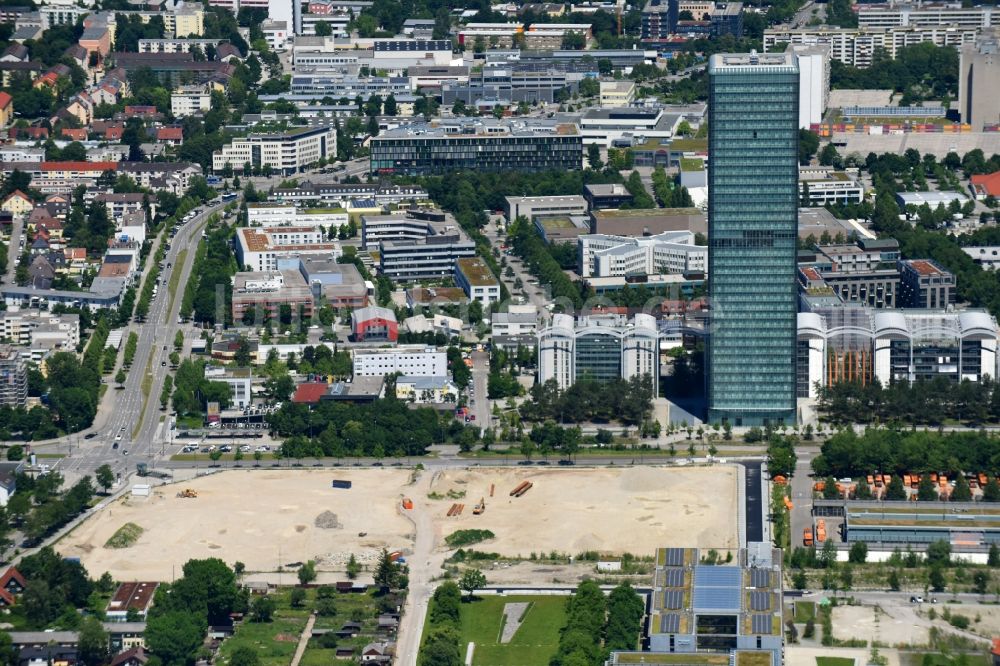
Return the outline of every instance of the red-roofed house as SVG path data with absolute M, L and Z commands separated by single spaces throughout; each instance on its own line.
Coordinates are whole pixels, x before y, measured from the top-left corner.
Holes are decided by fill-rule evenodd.
M 87 141 L 87 130 L 82 128 L 69 128 L 65 127 L 61 129 L 61 136 L 77 141 Z
M 24 215 L 29 213 L 35 207 L 30 197 L 19 190 L 14 190 L 0 205 L 2 209 L 16 215 Z
M 14 108 L 11 95 L 5 92 L 0 92 L 0 127 L 5 127 L 13 121 L 14 113 Z
M 971 176 L 971 184 L 970 188 L 974 196 L 978 200 L 982 200 L 989 196 L 1000 197 L 1000 170 L 991 174 L 979 174 Z
M 25 128 L 23 131 L 28 138 L 39 140 L 37 139 L 43 140 L 49 138 L 49 130 L 47 127 L 37 126 Z
M 183 142 L 183 128 L 179 127 L 160 127 L 157 131 L 157 141 L 167 143 L 171 145 L 178 145 Z
M 124 109 L 124 113 L 126 118 L 137 116 L 145 117 L 148 116 L 156 116 L 158 112 L 155 106 L 145 105 L 127 105 Z
M 110 126 L 105 130 L 104 137 L 106 140 L 113 141 L 117 141 L 121 139 L 123 134 L 123 127 L 119 125 L 113 125 L 115 126 Z
M 16 602 L 16 597 L 22 593 L 26 586 L 26 581 L 16 568 L 10 566 L 0 579 L 0 606 L 13 606 Z
M 323 395 L 325 395 L 328 389 L 328 384 L 325 382 L 307 382 L 298 385 L 291 399 L 293 403 L 311 404 L 315 404 L 319 402 Z

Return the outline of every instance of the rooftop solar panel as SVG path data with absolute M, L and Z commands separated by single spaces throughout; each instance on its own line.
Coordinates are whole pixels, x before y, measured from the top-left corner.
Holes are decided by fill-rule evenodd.
M 755 614 L 751 616 L 751 633 L 756 634 L 771 634 L 773 630 L 773 625 L 772 616 L 768 614 Z
M 668 568 L 664 570 L 665 574 L 663 584 L 664 587 L 684 587 L 684 571 L 680 568 Z
M 668 548 L 666 551 L 666 560 L 665 562 L 666 566 L 683 566 L 684 562 L 684 549 L 680 548 Z
M 751 578 L 751 587 L 760 588 L 767 588 L 771 587 L 770 583 L 771 575 L 770 577 L 771 572 L 766 569 L 759 569 L 755 568 L 750 570 Z
M 699 610 L 729 610 L 736 611 L 740 609 L 741 603 L 741 591 L 739 587 L 709 587 L 695 587 L 693 597 L 693 607 Z
M 766 611 L 771 609 L 771 595 L 769 592 L 761 591 L 752 591 L 750 594 L 750 609 L 756 611 Z
M 661 615 L 660 629 L 662 633 L 678 633 L 680 629 L 680 615 L 675 613 Z
M 737 587 L 741 585 L 742 579 L 740 567 L 734 566 L 697 565 L 695 568 L 695 586 L 712 586 L 716 587 L 727 586 Z
M 663 608 L 673 610 L 681 609 L 683 604 L 683 590 L 666 590 L 663 594 Z

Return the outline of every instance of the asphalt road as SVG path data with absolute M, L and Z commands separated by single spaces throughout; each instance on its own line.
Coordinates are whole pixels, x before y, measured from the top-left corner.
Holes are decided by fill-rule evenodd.
M 7 271 L 3 281 L 8 284 L 14 284 L 18 258 L 21 253 L 20 243 L 23 236 L 23 232 L 25 223 L 25 216 L 14 216 L 7 252 L 8 252 L 8 260 Z
M 475 417 L 471 424 L 479 427 L 484 430 L 490 426 L 491 416 L 491 409 L 488 397 L 489 353 L 475 351 L 470 354 L 473 362 L 472 375 L 474 395 L 469 398 L 470 410 Z
M 110 414 L 90 434 L 97 434 L 89 439 L 81 438 L 75 451 L 59 465 L 62 470 L 88 474 L 106 462 L 118 474 L 124 476 L 135 469 L 135 462 L 144 461 L 149 462 L 159 451 L 157 432 L 160 426 L 159 399 L 175 334 L 182 327 L 176 323 L 185 286 L 189 279 L 199 237 L 210 215 L 221 210 L 226 204 L 220 203 L 204 207 L 196 217 L 181 227 L 171 243 L 171 248 L 166 254 L 161 286 L 144 323 L 131 323 L 124 331 L 123 340 L 127 341 L 131 331 L 138 334 L 138 343 L 134 364 L 129 372 L 123 390 L 109 383 L 107 400 L 111 401 Z M 168 287 L 171 274 L 181 271 L 173 304 L 167 311 L 170 299 Z M 142 392 L 142 382 L 147 373 L 151 376 L 151 388 L 147 397 Z M 181 250 L 186 248 L 188 252 L 182 266 L 178 262 Z M 151 262 L 156 250 L 155 246 L 149 256 Z M 147 264 L 145 279 L 151 266 Z

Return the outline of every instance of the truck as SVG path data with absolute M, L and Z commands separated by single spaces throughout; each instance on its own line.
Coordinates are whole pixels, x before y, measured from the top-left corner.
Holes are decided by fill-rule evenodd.
M 350 489 L 352 486 L 352 482 L 349 480 L 342 480 L 334 479 L 332 482 L 332 487 L 339 489 Z
M 806 527 L 803 531 L 803 542 L 804 546 L 809 547 L 814 544 L 813 533 L 812 528 Z

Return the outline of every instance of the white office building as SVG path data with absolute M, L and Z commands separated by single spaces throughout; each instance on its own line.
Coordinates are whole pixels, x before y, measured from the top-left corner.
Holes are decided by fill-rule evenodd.
M 535 335 L 538 329 L 538 312 L 536 306 L 529 304 L 520 305 L 510 304 L 506 312 L 494 312 L 491 316 L 491 327 L 493 336 L 508 336 Z
M 335 208 L 302 208 L 289 204 L 263 202 L 248 204 L 247 209 L 249 227 L 277 227 L 284 226 L 319 227 L 328 230 L 332 227 L 337 228 L 349 222 L 349 216 L 346 210 Z
M 420 345 L 402 345 L 394 348 L 366 349 L 354 349 L 353 354 L 353 373 L 355 377 L 383 376 L 396 373 L 412 377 L 448 377 L 447 352 Z
M 293 255 L 297 256 L 315 254 L 323 255 L 334 260 L 342 254 L 340 243 L 327 241 L 327 231 L 320 227 L 292 226 L 256 228 L 243 227 L 237 230 L 235 249 L 236 257 L 245 271 L 263 272 L 279 270 L 279 260 Z
M 858 169 L 837 170 L 832 167 L 816 166 L 800 166 L 799 171 L 800 196 L 802 205 L 821 207 L 832 204 L 854 204 L 861 203 L 864 198 L 864 187 L 858 177 Z
M 238 367 L 233 368 L 211 365 L 207 365 L 204 370 L 204 376 L 208 381 L 225 383 L 230 386 L 231 392 L 230 407 L 240 409 L 251 406 L 252 400 L 252 370 L 247 367 L 242 368 Z
M 798 62 L 800 83 L 799 90 L 799 129 L 809 129 L 812 124 L 817 124 L 821 122 L 829 101 L 830 87 L 830 46 L 826 44 L 807 45 L 797 44 L 790 47 Z
M 655 236 L 631 237 L 596 234 L 580 235 L 577 240 L 579 273 L 583 277 L 618 277 L 632 275 L 650 275 L 706 273 L 708 262 L 708 248 L 694 244 L 694 234 L 689 231 L 664 232 Z
M 336 129 L 332 127 L 318 127 L 285 134 L 262 134 L 236 138 L 232 142 L 213 154 L 213 170 L 217 173 L 223 171 L 228 163 L 237 172 L 246 164 L 261 168 L 268 167 L 276 173 L 287 175 L 293 174 L 322 159 L 330 160 L 336 158 Z
M 580 195 L 562 195 L 560 196 L 506 196 L 506 204 L 507 220 L 512 221 L 518 217 L 523 217 L 530 221 L 537 215 L 553 215 L 582 216 L 588 213 L 588 205 L 586 199 Z
M 540 384 L 553 379 L 560 389 L 566 389 L 578 380 L 585 378 L 603 381 L 619 378 L 629 380 L 635 377 L 649 376 L 654 396 L 658 394 L 660 334 L 655 317 L 639 313 L 630 321 L 617 315 L 582 317 L 577 321 L 570 315 L 558 314 L 553 317 L 551 325 L 538 332 L 538 371 Z

